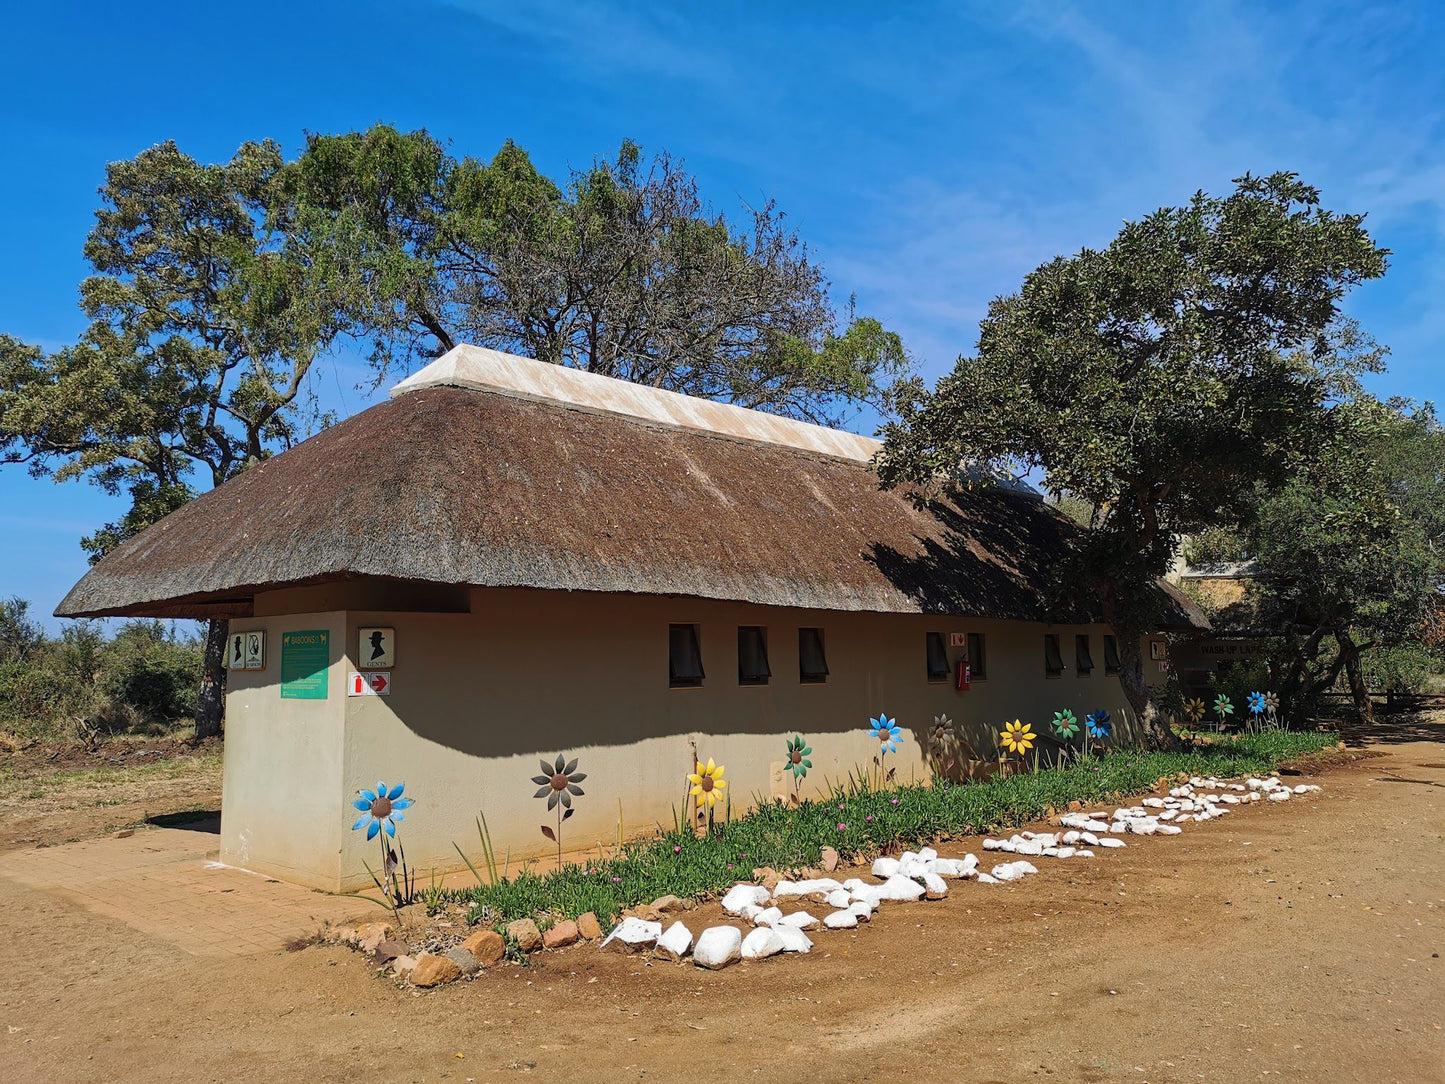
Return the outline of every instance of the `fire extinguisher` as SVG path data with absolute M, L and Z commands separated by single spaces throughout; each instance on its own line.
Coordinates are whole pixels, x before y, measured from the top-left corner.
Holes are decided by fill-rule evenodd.
M 960 691 L 966 691 L 970 689 L 971 683 L 971 665 L 965 657 L 958 660 L 956 670 L 956 688 Z

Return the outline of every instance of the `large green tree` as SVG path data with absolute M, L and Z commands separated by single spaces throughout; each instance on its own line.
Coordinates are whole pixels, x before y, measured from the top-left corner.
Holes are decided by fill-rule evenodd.
M 1267 635 L 1272 655 L 1273 684 L 1290 712 L 1308 711 L 1316 694 L 1332 686 L 1343 671 L 1360 714 L 1371 715 L 1365 660 L 1367 653 L 1420 652 L 1441 614 L 1445 579 L 1445 438 L 1432 408 L 1361 396 L 1339 407 L 1334 431 L 1312 448 L 1305 464 L 1282 485 L 1258 490 L 1256 507 L 1239 527 L 1209 532 L 1191 541 L 1185 551 L 1191 562 L 1202 567 L 1246 561 L 1251 571 L 1246 598 L 1236 606 L 1252 632 Z
M 489 162 L 453 157 L 430 135 L 378 126 L 366 132 L 314 137 L 285 176 L 295 206 L 283 225 L 290 246 L 341 304 L 356 333 L 372 342 L 379 375 L 395 362 L 430 357 L 463 341 L 627 380 L 828 424 L 864 403 L 877 405 L 909 366 L 901 341 L 875 320 L 839 314 L 830 303 L 823 271 L 772 203 L 745 211 L 741 225 L 707 206 L 692 176 L 665 153 L 646 162 L 633 144 L 558 183 L 539 173 L 524 150 L 508 141 Z
M 1051 260 L 1029 274 L 1018 292 L 992 302 L 974 356 L 962 357 L 930 394 L 915 382 L 901 397 L 899 421 L 889 426 L 879 468 L 885 484 L 928 486 L 994 472 L 1038 471 L 1045 489 L 1080 500 L 1096 510 L 1067 579 L 1097 596 L 1101 614 L 1119 633 L 1123 684 L 1134 709 L 1162 737 L 1143 676 L 1138 636 L 1155 618 L 1154 579 L 1166 572 L 1183 537 L 1245 516 L 1258 487 L 1287 478 L 1302 451 L 1329 429 L 1334 399 L 1351 389 L 1355 371 L 1374 362 L 1371 352 L 1352 348 L 1336 307 L 1350 287 L 1384 273 L 1387 253 L 1371 240 L 1360 215 L 1334 213 L 1321 206 L 1319 193 L 1291 173 L 1244 177 L 1222 198 L 1199 192 L 1184 206 L 1162 208 L 1124 227 L 1106 248 Z
M 62 481 L 81 477 L 130 500 L 126 514 L 82 542 L 94 560 L 187 500 L 290 444 L 299 436 L 297 407 L 309 368 L 337 330 L 329 306 L 313 289 L 305 267 L 290 262 L 267 222 L 275 216 L 283 158 L 275 143 L 245 143 L 228 163 L 204 166 L 167 142 L 109 167 L 85 256 L 96 272 L 80 285 L 81 303 L 90 325 L 75 344 L 52 353 L 0 335 L 0 462 L 28 464 L 32 473 Z M 196 716 L 197 735 L 219 733 L 224 685 L 225 619 L 209 622 L 205 671 Z

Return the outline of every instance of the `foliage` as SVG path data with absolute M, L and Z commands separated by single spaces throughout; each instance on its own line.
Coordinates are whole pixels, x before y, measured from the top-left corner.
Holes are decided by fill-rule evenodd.
M 489 162 L 453 156 L 427 131 L 401 132 L 380 124 L 365 132 L 310 136 L 305 152 L 285 172 L 292 205 L 281 224 L 291 248 L 319 281 L 322 295 L 337 297 L 355 335 L 371 341 L 379 379 L 394 365 L 433 355 L 463 341 L 658 387 L 813 421 L 838 421 L 840 408 L 879 402 L 908 365 L 900 339 L 873 319 L 850 318 L 840 327 L 819 265 L 773 203 L 747 209 L 741 225 L 716 212 L 701 198 L 695 179 L 665 152 L 646 162 L 636 144 L 624 142 L 615 159 L 600 159 L 559 183 L 539 173 L 525 150 L 508 141 Z
M 1336 214 L 1320 206 L 1319 192 L 1287 172 L 1264 177 L 1243 176 L 1225 198 L 1198 193 L 1184 207 L 1166 207 L 1125 226 L 1107 247 L 1049 261 L 1028 275 L 1018 293 L 994 300 L 981 327 L 977 355 L 962 358 L 929 395 L 916 380 L 903 387 L 878 465 L 885 484 L 923 486 L 1038 470 L 1046 491 L 1094 511 L 1076 557 L 1062 572 L 1060 588 L 1098 597 L 1103 617 L 1119 630 L 1125 688 L 1135 709 L 1149 718 L 1136 634 L 1157 615 L 1158 597 L 1152 585 L 1169 567 L 1182 536 L 1242 519 L 1259 484 L 1285 478 L 1304 449 L 1330 428 L 1333 399 L 1354 389 L 1358 372 L 1379 367 L 1380 352 L 1338 315 L 1337 304 L 1351 287 L 1383 274 L 1387 252 L 1373 244 L 1359 215 Z
M 1432 408 L 1360 395 L 1337 408 L 1337 426 L 1312 449 L 1307 462 L 1281 485 L 1257 491 L 1254 506 L 1241 529 L 1208 533 L 1190 546 L 1188 559 L 1205 567 L 1243 558 L 1255 568 L 1242 609 L 1254 632 L 1265 635 L 1273 670 L 1270 688 L 1280 693 L 1286 710 L 1296 717 L 1310 712 L 1316 694 L 1333 686 L 1343 670 L 1361 711 L 1368 711 L 1367 676 L 1362 659 L 1374 648 L 1388 649 L 1404 669 L 1380 674 L 1387 681 L 1422 682 L 1433 664 L 1431 643 L 1442 609 L 1445 560 L 1439 545 L 1445 534 L 1445 437 Z
M 909 785 L 882 791 L 863 786 L 837 787 L 827 799 L 794 806 L 766 804 L 702 836 L 680 829 L 623 846 L 616 855 L 540 875 L 530 871 L 453 892 L 456 901 L 470 906 L 472 919 L 499 921 L 544 914 L 572 917 L 591 910 L 608 923 L 624 909 L 670 893 L 693 898 L 721 892 L 762 865 L 781 870 L 817 866 L 823 846 L 835 847 L 845 859 L 874 855 L 893 845 L 916 846 L 944 837 L 994 832 L 1026 824 L 1076 800 L 1091 806 L 1146 789 L 1161 777 L 1180 772 L 1224 777 L 1269 771 L 1281 761 L 1325 748 L 1337 740 L 1333 734 L 1270 731 L 1222 741 L 1195 753 L 1115 753 L 1080 763 L 957 786 L 936 780 L 930 787 Z
M 97 732 L 157 733 L 180 727 L 194 714 L 201 666 L 202 645 L 195 638 L 177 635 L 155 620 L 124 622 L 109 639 L 95 623 L 79 622 L 66 628 L 59 637 L 50 637 L 28 614 L 28 602 L 14 598 L 0 601 L 0 727 L 23 738 L 41 740 L 71 739 Z

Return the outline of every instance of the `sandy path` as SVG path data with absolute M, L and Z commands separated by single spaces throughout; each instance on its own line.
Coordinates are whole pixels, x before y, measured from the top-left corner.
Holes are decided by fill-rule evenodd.
M 814 956 L 743 965 L 718 974 L 574 949 L 435 993 L 404 992 L 371 977 L 360 958 L 334 948 L 225 960 L 200 960 L 47 895 L 0 879 L 5 951 L 0 963 L 0 1057 L 13 1079 L 193 1081 L 238 1079 L 403 1081 L 512 1079 L 517 1073 L 585 1080 L 1072 1081 L 1445 1080 L 1445 745 L 1424 741 L 1381 747 L 1381 755 L 1322 775 L 1324 795 L 1242 812 L 1175 837 L 1149 839 L 1093 862 L 1051 862 L 1040 876 L 1006 888 L 962 885 L 943 903 L 886 907 L 870 927 L 818 936 Z

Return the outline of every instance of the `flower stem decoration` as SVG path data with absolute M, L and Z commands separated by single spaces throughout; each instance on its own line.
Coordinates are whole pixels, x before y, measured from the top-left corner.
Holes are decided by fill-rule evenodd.
M 806 778 L 808 770 L 812 767 L 811 761 L 807 759 L 811 754 L 811 747 L 806 745 L 800 735 L 795 734 L 787 743 L 787 756 L 786 767 L 793 777 L 794 798 L 797 802 L 800 782 Z
M 1112 733 L 1112 721 L 1108 712 L 1102 708 L 1089 714 L 1085 719 L 1087 737 L 1099 740 L 1109 739 Z
M 725 769 L 710 758 L 704 766 L 700 761 L 696 763 L 694 772 L 686 777 L 691 786 L 690 793 L 695 800 L 699 810 L 706 809 L 708 818 L 708 830 L 712 830 L 715 805 L 723 799 L 727 784 L 723 777 Z
M 1224 727 L 1228 716 L 1233 714 L 1234 707 L 1230 698 L 1227 695 L 1221 694 L 1216 697 L 1214 704 L 1214 708 L 1219 724 L 1221 731 Z
M 353 831 L 365 828 L 367 841 L 379 838 L 382 855 L 380 875 L 366 863 L 367 870 L 399 923 L 398 908 L 411 900 L 415 889 L 414 874 L 406 864 L 404 850 L 396 836 L 396 824 L 405 820 L 404 811 L 414 803 L 414 799 L 403 797 L 405 784 L 398 784 L 389 788 L 385 782 L 378 782 L 375 790 L 365 789 L 360 791 L 352 806 L 361 813 L 352 826 Z M 391 844 L 395 839 L 397 846 L 393 849 Z
M 1032 748 L 1036 740 L 1036 736 L 1032 730 L 1031 725 L 1017 720 L 1005 724 L 999 735 L 1002 746 L 1010 752 L 1018 756 L 1022 765 L 1024 755 Z
M 870 731 L 879 743 L 879 751 L 874 760 L 881 782 L 893 779 L 896 769 L 884 770 L 884 757 L 889 753 L 897 751 L 898 745 L 902 738 L 902 731 L 895 719 L 891 719 L 884 713 L 880 713 L 879 718 L 869 720 Z
M 578 784 L 587 778 L 587 774 L 577 771 L 578 759 L 574 758 L 569 761 L 560 753 L 552 764 L 544 760 L 540 761 L 542 774 L 532 777 L 532 782 L 540 786 L 534 798 L 546 798 L 548 811 L 556 810 L 556 827 L 541 825 L 542 833 L 558 845 L 558 869 L 562 869 L 562 823 L 573 815 L 572 798 L 582 796 L 586 793 Z
M 1191 725 L 1197 727 L 1204 717 L 1206 710 L 1206 706 L 1203 700 L 1195 698 L 1185 701 L 1183 711 L 1187 720 Z

